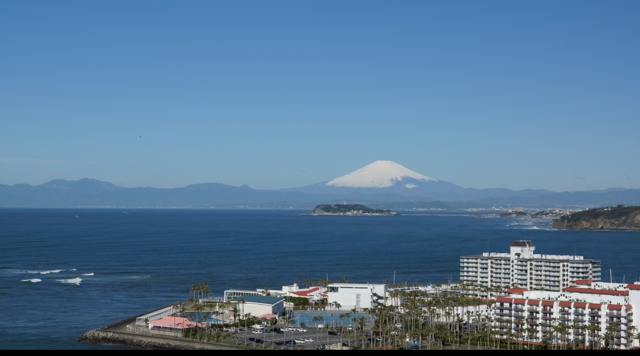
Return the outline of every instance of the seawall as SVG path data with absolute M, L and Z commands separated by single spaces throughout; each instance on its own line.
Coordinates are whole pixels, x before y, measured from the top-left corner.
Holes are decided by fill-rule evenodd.
M 77 341 L 87 343 L 119 346 L 144 349 L 149 350 L 255 350 L 253 348 L 236 345 L 232 342 L 226 343 L 205 342 L 185 339 L 172 336 L 154 335 L 148 333 L 144 333 L 145 326 L 133 327 L 137 317 L 133 317 L 109 325 L 101 328 L 88 331 L 78 338 Z

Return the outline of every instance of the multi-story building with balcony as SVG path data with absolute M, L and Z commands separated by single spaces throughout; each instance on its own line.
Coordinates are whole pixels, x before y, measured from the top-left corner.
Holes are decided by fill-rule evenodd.
M 517 240 L 511 243 L 509 253 L 485 252 L 479 255 L 460 256 L 460 281 L 475 284 L 478 296 L 494 296 L 496 290 L 505 290 L 512 287 L 525 288 L 529 290 L 556 291 L 561 291 L 576 280 L 582 280 L 601 281 L 601 265 L 599 260 L 586 259 L 582 256 L 568 255 L 552 255 L 534 254 L 535 247 L 530 240 Z
M 590 348 L 629 349 L 638 347 L 638 334 L 640 323 L 634 316 L 634 309 L 640 308 L 640 282 L 630 284 L 610 283 L 586 281 L 576 281 L 572 286 L 565 288 L 563 292 L 533 291 L 520 288 L 511 288 L 506 296 L 497 297 L 492 309 L 492 328 L 498 338 L 512 340 L 516 342 L 555 345 L 560 348 Z

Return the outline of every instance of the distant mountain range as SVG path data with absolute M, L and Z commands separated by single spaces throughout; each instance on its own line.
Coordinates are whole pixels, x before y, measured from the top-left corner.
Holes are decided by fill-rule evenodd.
M 427 209 L 452 209 L 504 207 L 553 208 L 588 208 L 621 205 L 640 205 L 640 189 L 615 188 L 596 191 L 566 192 L 554 192 L 546 190 L 525 190 L 515 191 L 499 188 L 480 189 L 464 188 L 449 182 L 441 181 L 419 174 L 391 161 L 376 161 L 349 174 L 324 182 L 302 187 L 276 190 L 256 190 L 245 185 L 237 187 L 216 183 L 195 184 L 180 188 L 165 189 L 148 187 L 140 188 L 122 188 L 110 183 L 88 178 L 75 181 L 55 180 L 36 186 L 26 184 L 0 185 L 0 207 L 11 208 L 193 208 L 256 209 L 312 209 L 319 204 L 350 203 L 363 204 L 373 208 L 400 210 Z

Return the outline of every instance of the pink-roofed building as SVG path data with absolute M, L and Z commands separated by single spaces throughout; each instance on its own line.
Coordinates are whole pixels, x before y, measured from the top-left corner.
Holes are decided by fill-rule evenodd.
M 150 330 L 159 330 L 175 332 L 198 327 L 203 327 L 203 323 L 194 322 L 187 319 L 188 318 L 173 316 L 164 316 L 160 319 L 148 321 L 148 326 Z

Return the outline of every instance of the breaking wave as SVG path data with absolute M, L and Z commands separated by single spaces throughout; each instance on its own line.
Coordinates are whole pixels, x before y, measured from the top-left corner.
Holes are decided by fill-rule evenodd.
M 33 278 L 35 279 L 29 279 L 21 280 L 21 282 L 26 282 L 37 283 L 42 282 L 42 280 L 37 278 Z
M 59 282 L 60 282 L 64 284 L 69 284 L 80 285 L 80 284 L 82 281 L 82 279 L 78 277 L 78 278 L 65 279 L 61 279 L 55 280 Z

